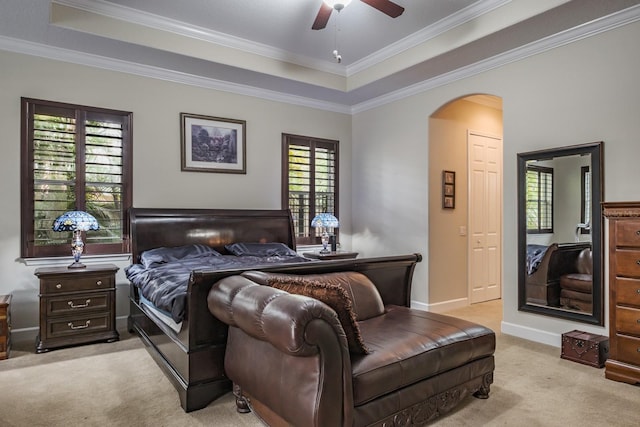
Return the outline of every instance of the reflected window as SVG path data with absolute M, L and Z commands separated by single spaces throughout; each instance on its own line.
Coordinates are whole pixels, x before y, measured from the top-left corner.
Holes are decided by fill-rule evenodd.
M 539 166 L 527 166 L 526 175 L 526 211 L 527 233 L 533 234 L 540 233 L 553 233 L 553 169 Z
M 590 224 L 591 214 L 591 192 L 592 194 L 591 185 L 591 174 L 589 166 L 583 166 L 581 169 L 581 223 L 586 224 Z M 587 228 L 581 228 L 580 231 L 581 234 L 589 234 L 591 229 Z

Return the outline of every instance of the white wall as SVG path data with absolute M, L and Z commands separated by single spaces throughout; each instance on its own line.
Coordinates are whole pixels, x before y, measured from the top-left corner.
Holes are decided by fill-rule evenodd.
M 13 293 L 12 316 L 14 338 L 19 338 L 22 331 L 35 333 L 38 323 L 38 286 L 33 266 L 25 266 L 20 260 L 20 97 L 27 97 L 124 110 L 133 112 L 134 160 L 133 202 L 136 207 L 244 208 L 279 209 L 281 199 L 281 133 L 290 133 L 339 140 L 341 168 L 340 180 L 341 198 L 340 202 L 341 242 L 346 248 L 350 248 L 351 186 L 349 167 L 351 160 L 351 116 L 190 86 L 0 51 L 0 120 L 2 153 L 0 163 L 3 179 L 0 195 L 4 205 L 0 213 L 0 294 Z M 179 112 L 247 120 L 247 175 L 181 172 Z M 118 275 L 117 314 L 121 323 L 128 313 L 128 286 L 121 269 Z M 130 261 L 122 261 L 117 264 L 123 269 Z
M 560 346 L 560 333 L 580 329 L 607 335 L 609 329 L 517 311 L 517 216 L 516 153 L 604 140 L 605 180 L 605 201 L 639 200 L 637 183 L 640 179 L 638 135 L 640 131 L 640 88 L 637 72 L 640 67 L 640 52 L 636 46 L 640 36 L 640 23 L 636 22 L 487 72 L 355 115 L 353 119 L 353 189 L 354 247 L 364 253 L 427 252 L 430 235 L 427 218 L 428 164 L 428 117 L 441 106 L 454 99 L 473 93 L 486 93 L 502 97 L 504 130 L 504 193 L 503 290 L 504 302 L 503 331 Z M 424 262 L 417 266 L 412 298 L 417 302 L 426 302 L 429 265 Z
M 634 23 L 377 108 L 349 116 L 248 97 L 4 52 L 0 52 L 0 115 L 3 181 L 0 192 L 5 207 L 0 214 L 0 293 L 13 292 L 13 329 L 34 330 L 37 326 L 37 286 L 32 267 L 26 267 L 19 261 L 20 193 L 19 148 L 20 96 L 134 111 L 134 206 L 279 208 L 280 195 L 280 135 L 284 132 L 341 140 L 341 229 L 343 242 L 365 256 L 421 252 L 426 259 L 416 269 L 412 299 L 418 303 L 428 303 L 428 191 L 428 118 L 439 108 L 454 99 L 473 93 L 487 93 L 502 97 L 504 112 L 504 238 L 503 247 L 504 331 L 542 341 L 559 343 L 559 334 L 575 328 L 606 334 L 606 329 L 517 311 L 516 152 L 605 140 L 605 200 L 638 200 L 637 183 L 640 177 L 638 135 L 640 131 L 640 87 L 638 83 L 640 23 Z M 247 120 L 247 176 L 180 172 L 179 112 L 187 112 Z M 118 316 L 126 316 L 126 285 L 121 271 L 118 276 Z

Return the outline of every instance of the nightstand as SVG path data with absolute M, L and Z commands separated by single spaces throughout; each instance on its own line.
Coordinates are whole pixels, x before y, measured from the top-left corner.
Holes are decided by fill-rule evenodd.
M 321 260 L 326 260 L 349 259 L 355 259 L 358 254 L 357 252 L 337 251 L 333 251 L 328 253 L 312 252 L 307 252 L 303 253 L 303 257 Z
M 36 341 L 36 353 L 42 353 L 56 348 L 101 341 L 113 342 L 120 338 L 115 326 L 115 277 L 118 267 L 112 264 L 90 265 L 85 268 L 70 269 L 66 267 L 40 268 L 34 272 L 40 281 L 40 324 L 39 335 Z
M 11 322 L 10 305 L 12 297 L 11 295 L 0 295 L 0 359 L 7 359 L 9 356 L 11 344 Z

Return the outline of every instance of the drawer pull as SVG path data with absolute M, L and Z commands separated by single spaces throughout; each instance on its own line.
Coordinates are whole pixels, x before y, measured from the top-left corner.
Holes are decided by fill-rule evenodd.
M 85 303 L 85 304 L 74 305 L 73 301 L 68 301 L 68 305 L 73 309 L 89 307 L 91 300 L 89 299 L 87 299 Z M 640 320 L 639 321 L 640 323 Z
M 62 288 L 62 284 L 58 283 L 56 286 L 57 289 L 61 289 Z
M 97 286 L 100 286 L 104 283 L 100 280 L 99 280 L 96 282 Z
M 636 232 L 637 233 L 635 234 L 640 236 L 640 230 L 637 230 Z
M 72 323 L 74 322 L 69 322 L 68 325 L 71 328 L 69 329 L 75 330 L 88 328 L 90 325 L 90 320 L 87 320 L 84 325 L 76 326 Z M 640 349 L 639 350 L 640 352 Z
M 640 260 L 637 260 L 636 263 L 638 265 L 640 265 Z
M 640 289 L 637 289 L 636 293 L 637 291 L 637 294 L 640 294 Z

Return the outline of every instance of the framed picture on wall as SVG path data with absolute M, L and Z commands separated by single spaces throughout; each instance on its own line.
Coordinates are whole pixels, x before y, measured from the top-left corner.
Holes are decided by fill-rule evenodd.
M 442 207 L 445 209 L 455 209 L 455 171 L 450 171 L 444 170 L 442 176 Z
M 246 174 L 246 121 L 193 114 L 180 113 L 181 127 L 181 171 L 187 171 L 230 173 Z

